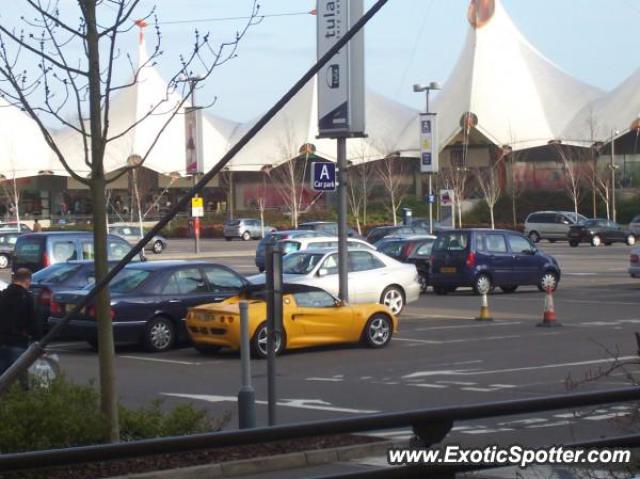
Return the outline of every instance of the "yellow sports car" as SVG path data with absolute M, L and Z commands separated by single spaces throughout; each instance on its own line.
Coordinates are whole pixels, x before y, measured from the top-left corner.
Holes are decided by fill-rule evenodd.
M 385 305 L 377 304 L 344 304 L 322 289 L 304 285 L 287 285 L 283 286 L 283 335 L 276 340 L 276 352 L 291 349 L 330 344 L 363 342 L 371 348 L 380 348 L 386 346 L 389 342 L 393 333 L 397 331 L 397 319 Z M 248 289 L 240 295 L 229 298 L 222 302 L 197 306 L 190 309 L 186 319 L 187 330 L 197 350 L 207 353 L 216 351 L 222 347 L 240 349 L 240 336 L 239 300 L 248 300 L 249 335 L 253 354 L 258 357 L 267 357 L 266 311 L 265 290 L 263 285 Z

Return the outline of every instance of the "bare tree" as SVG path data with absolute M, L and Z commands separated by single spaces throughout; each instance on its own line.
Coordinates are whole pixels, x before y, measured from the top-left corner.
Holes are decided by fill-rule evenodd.
M 374 183 L 373 179 L 374 173 L 374 168 L 371 162 L 366 161 L 365 155 L 358 157 L 359 163 L 349 166 L 348 198 L 352 214 L 356 222 L 356 226 L 359 234 L 362 234 L 362 225 L 367 225 L 367 215 L 368 203 Z
M 408 170 L 405 162 L 400 157 L 394 156 L 388 156 L 381 160 L 378 160 L 375 164 L 375 169 L 376 175 L 387 194 L 388 202 L 385 206 L 391 215 L 394 225 L 397 225 L 397 213 L 408 190 L 408 186 L 404 180 Z
M 279 141 L 278 149 L 279 151 L 278 166 L 268 170 L 273 185 L 291 215 L 290 221 L 294 228 L 298 228 L 298 220 L 303 208 L 305 185 L 310 160 L 313 156 L 316 147 L 310 144 L 302 144 L 300 139 L 295 138 L 293 125 L 287 122 L 288 125 Z
M 557 143 L 553 143 L 562 163 L 564 174 L 564 186 L 567 194 L 574 204 L 574 212 L 577 218 L 580 200 L 583 194 L 584 172 L 584 162 L 582 156 L 582 149 L 577 147 L 567 146 Z
M 111 127 L 111 109 L 114 96 L 136 87 L 145 68 L 153 66 L 162 55 L 160 30 L 155 20 L 155 47 L 151 55 L 135 67 L 129 55 L 121 55 L 120 41 L 123 35 L 138 26 L 145 26 L 153 12 L 138 13 L 140 0 L 112 0 L 105 2 L 78 0 L 76 12 L 66 5 L 62 13 L 57 2 L 27 0 L 24 5 L 32 11 L 18 18 L 10 18 L 6 10 L 0 22 L 0 96 L 27 113 L 39 128 L 47 144 L 70 176 L 90 189 L 92 202 L 96 282 L 100 282 L 108 272 L 107 254 L 106 197 L 107 184 L 143 165 L 165 129 L 182 108 L 195 83 L 182 81 L 185 77 L 206 80 L 218 66 L 235 57 L 240 40 L 255 20 L 258 8 L 254 0 L 249 20 L 231 41 L 214 45 L 208 36 L 195 32 L 192 51 L 180 58 L 174 75 L 169 79 L 166 93 L 142 115 L 123 128 L 115 132 Z M 108 421 L 107 439 L 113 441 L 120 439 L 115 385 L 113 337 L 108 289 L 103 289 L 96 298 L 99 349 L 101 406 Z M 160 126 L 145 151 L 139 152 L 140 160 L 137 165 L 127 165 L 117 174 L 107 179 L 104 164 L 105 152 L 111 143 L 123 137 L 149 119 L 161 115 Z M 80 158 L 68 158 L 52 131 L 61 127 L 73 132 L 81 147 Z M 124 67 L 130 67 L 132 76 L 128 81 L 119 83 L 114 75 Z M 186 94 L 177 100 L 174 94 L 181 86 Z M 79 23 L 73 24 L 67 20 L 77 18 Z M 87 177 L 79 168 L 90 171 Z
M 490 216 L 491 228 L 495 230 L 494 208 L 502 192 L 502 182 L 500 177 L 500 173 L 504 164 L 504 160 L 509 151 L 507 148 L 500 148 L 498 151 L 498 156 L 495 161 L 491 159 L 488 167 L 480 168 L 474 168 L 474 172 L 476 180 L 484 197 L 485 202 L 489 208 Z
M 454 212 L 454 228 L 455 226 L 455 211 L 457 211 L 458 223 L 458 227 L 462 227 L 462 203 L 466 195 L 467 187 L 467 182 L 470 170 L 464 167 L 452 167 L 454 166 L 442 169 L 442 180 L 445 187 L 453 190 L 454 194 L 453 204 Z

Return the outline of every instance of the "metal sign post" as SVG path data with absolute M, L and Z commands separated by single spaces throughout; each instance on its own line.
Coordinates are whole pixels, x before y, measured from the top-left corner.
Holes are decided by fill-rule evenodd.
M 349 44 L 334 55 L 331 60 L 318 74 L 318 129 L 320 138 L 337 138 L 337 158 L 338 240 L 339 296 L 342 301 L 348 301 L 347 200 L 347 176 L 346 137 L 363 137 L 365 129 L 364 86 L 364 38 L 361 31 Z M 363 13 L 363 0 L 317 0 L 317 40 L 318 58 L 325 53 L 359 20 Z
M 267 312 L 267 373 L 268 405 L 268 424 L 271 426 L 276 424 L 276 396 L 276 346 L 278 338 L 282 339 L 282 315 L 283 311 L 282 294 L 282 250 L 277 246 L 273 238 L 267 243 L 265 260 L 266 272 Z
M 191 201 L 192 210 L 193 226 L 195 245 L 195 253 L 199 254 L 200 250 L 199 246 L 200 228 L 200 219 L 204 214 L 203 198 L 196 196 L 194 196 Z
M 238 394 L 238 417 L 240 429 L 254 428 L 256 424 L 255 397 L 255 391 L 251 384 L 250 357 L 250 349 L 248 317 L 248 303 L 245 299 L 239 302 L 241 338 L 241 344 L 242 386 Z

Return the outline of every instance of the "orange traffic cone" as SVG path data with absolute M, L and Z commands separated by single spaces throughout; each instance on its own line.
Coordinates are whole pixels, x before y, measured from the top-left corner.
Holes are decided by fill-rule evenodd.
M 547 288 L 545 298 L 545 307 L 542 322 L 538 323 L 537 326 L 542 327 L 552 327 L 561 326 L 561 324 L 556 320 L 556 316 L 553 299 L 553 292 L 551 288 Z
M 480 314 L 479 316 L 474 319 L 477 321 L 492 321 L 493 319 L 489 313 L 488 300 L 487 294 L 486 293 L 482 295 Z

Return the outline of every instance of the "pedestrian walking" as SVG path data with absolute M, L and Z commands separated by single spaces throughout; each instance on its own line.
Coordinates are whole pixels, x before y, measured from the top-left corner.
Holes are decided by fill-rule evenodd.
M 34 221 L 33 231 L 36 232 L 40 232 L 42 231 L 42 227 L 37 218 Z
M 7 370 L 27 348 L 31 338 L 39 334 L 39 330 L 32 296 L 28 289 L 31 284 L 31 272 L 25 268 L 20 268 L 14 273 L 12 282 L 0 295 L 0 333 L 0 374 Z M 26 387 L 26 377 L 22 382 Z

